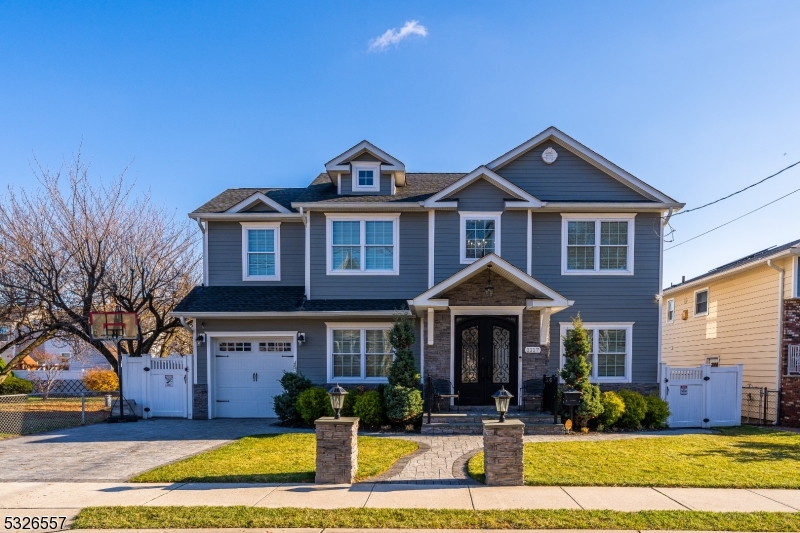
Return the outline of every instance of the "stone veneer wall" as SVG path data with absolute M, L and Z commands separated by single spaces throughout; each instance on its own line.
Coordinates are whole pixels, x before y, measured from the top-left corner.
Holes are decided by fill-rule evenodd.
M 484 290 L 488 280 L 489 273 L 485 271 L 480 273 L 444 294 L 441 298 L 448 298 L 450 306 L 524 306 L 530 295 L 509 281 L 496 274 L 492 275 L 493 297 L 488 297 Z M 541 378 L 547 371 L 549 352 L 549 347 L 539 345 L 540 315 L 539 311 L 524 311 L 522 317 L 522 362 L 522 379 Z M 425 345 L 424 377 L 431 375 L 436 378 L 450 379 L 451 343 L 451 311 L 434 311 L 434 345 Z M 540 346 L 542 350 L 540 354 L 524 354 L 524 346 Z M 480 316 L 481 312 L 476 312 L 474 316 Z M 427 343 L 427 332 L 423 342 Z M 425 319 L 427 324 L 427 311 Z
M 788 346 L 793 345 L 800 345 L 800 299 L 785 299 L 784 312 L 784 325 L 782 355 L 782 365 L 780 415 L 779 422 L 781 426 L 800 427 L 800 376 L 787 376 L 788 354 Z
M 208 406 L 208 385 L 204 385 L 194 384 L 192 391 L 192 418 L 202 420 L 209 419 Z

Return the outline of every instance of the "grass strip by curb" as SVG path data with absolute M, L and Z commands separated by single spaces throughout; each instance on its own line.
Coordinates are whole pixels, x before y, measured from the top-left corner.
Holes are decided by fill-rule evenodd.
M 771 512 L 743 513 L 724 513 L 689 511 L 650 511 L 634 512 L 571 510 L 495 510 L 485 511 L 438 509 L 383 509 L 361 508 L 333 509 L 226 507 L 93 507 L 82 509 L 73 524 L 74 529 L 244 528 L 344 528 L 475 529 L 597 529 L 730 531 L 771 532 L 800 531 L 800 514 Z

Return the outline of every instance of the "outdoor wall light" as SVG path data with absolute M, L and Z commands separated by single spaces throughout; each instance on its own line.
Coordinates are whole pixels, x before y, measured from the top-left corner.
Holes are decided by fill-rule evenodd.
M 306 341 L 306 334 L 301 332 L 300 331 L 297 335 L 297 342 L 298 346 L 303 346 Z
M 491 269 L 492 265 L 490 263 L 487 268 L 488 270 L 488 280 L 487 285 L 486 285 L 484 290 L 487 297 L 491 298 L 493 296 L 494 288 L 492 284 L 491 283 Z
M 492 395 L 495 401 L 496 409 L 500 415 L 499 422 L 505 422 L 505 415 L 509 408 L 510 401 L 514 396 L 509 392 L 504 389 L 504 386 L 501 386 L 501 389 Z
M 337 383 L 334 387 L 330 389 L 329 394 L 332 407 L 334 411 L 334 419 L 340 419 L 340 412 L 343 406 L 344 400 L 345 395 L 349 393 Z

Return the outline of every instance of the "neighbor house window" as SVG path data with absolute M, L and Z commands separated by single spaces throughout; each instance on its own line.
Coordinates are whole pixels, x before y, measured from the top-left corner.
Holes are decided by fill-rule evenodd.
M 380 163 L 352 163 L 352 173 L 353 177 L 352 186 L 353 191 L 363 191 L 380 192 Z
M 385 324 L 360 327 L 356 325 L 338 325 L 328 325 L 329 347 L 329 377 L 331 381 L 349 381 L 368 380 L 385 381 L 393 360 L 393 353 L 389 340 L 390 325 Z
M 633 241 L 634 215 L 564 215 L 562 223 L 562 274 L 633 274 Z
M 243 280 L 248 281 L 280 281 L 280 223 L 242 223 L 242 244 Z
M 591 323 L 584 323 L 584 328 L 588 331 L 591 348 L 588 358 L 592 365 L 591 380 L 598 382 L 631 382 L 632 338 L 632 323 L 603 324 Z M 561 338 L 572 328 L 571 324 L 561 324 Z M 562 341 L 562 367 L 565 363 L 564 348 Z
M 461 264 L 471 263 L 491 253 L 500 254 L 500 231 L 501 213 L 465 213 L 461 212 L 460 216 L 461 224 L 460 246 L 461 250 Z
M 675 308 L 675 303 L 674 299 L 669 299 L 667 302 L 667 322 L 671 324 L 674 320 Z
M 709 293 L 708 289 L 703 289 L 694 292 L 694 316 L 700 316 L 707 315 L 708 313 Z
M 328 274 L 395 274 L 399 272 L 397 250 L 399 215 L 359 218 L 343 217 L 330 215 L 328 219 Z

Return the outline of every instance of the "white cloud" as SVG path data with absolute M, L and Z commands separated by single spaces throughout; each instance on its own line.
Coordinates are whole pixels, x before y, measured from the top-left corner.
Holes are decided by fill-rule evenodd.
M 369 51 L 382 51 L 392 45 L 397 45 L 402 41 L 412 36 L 417 36 L 424 37 L 428 35 L 428 29 L 414 20 L 411 21 L 407 21 L 399 31 L 395 28 L 390 29 L 380 36 L 370 42 Z

